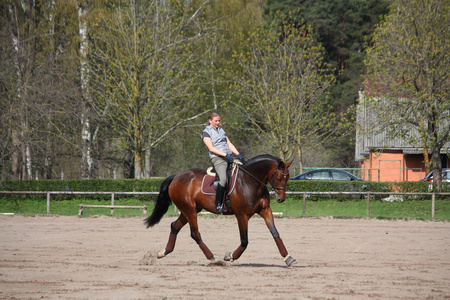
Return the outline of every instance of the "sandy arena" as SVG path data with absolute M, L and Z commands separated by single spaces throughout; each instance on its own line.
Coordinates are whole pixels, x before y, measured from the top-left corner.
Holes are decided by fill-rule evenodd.
M 244 299 L 450 299 L 450 222 L 398 221 L 355 219 L 276 219 L 276 225 L 289 252 L 298 261 L 294 269 L 286 267 L 262 218 L 252 217 L 249 226 L 249 246 L 240 259 L 234 263 L 223 262 L 224 252 L 235 250 L 239 244 L 237 223 L 234 217 L 200 218 L 199 223 L 203 239 L 216 257 L 217 263 L 210 263 L 192 239 L 187 226 L 180 232 L 174 252 L 162 259 L 156 259 L 156 253 L 166 245 L 172 216 L 165 218 L 153 228 L 145 229 L 142 218 L 118 218 L 106 216 L 81 218 L 77 217 L 55 216 L 46 217 L 0 216 L 0 299 Z

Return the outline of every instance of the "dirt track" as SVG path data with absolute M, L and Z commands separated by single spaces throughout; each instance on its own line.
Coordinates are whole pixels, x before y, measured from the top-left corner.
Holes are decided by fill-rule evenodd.
M 160 261 L 154 257 L 166 245 L 171 218 L 165 218 L 153 228 L 145 229 L 141 218 L 115 218 L 103 216 L 86 218 L 54 216 L 45 217 L 0 216 L 0 299 L 20 298 L 107 299 L 365 299 L 450 299 L 450 223 L 415 221 L 393 221 L 354 219 L 276 219 L 276 225 L 290 254 L 299 261 L 294 269 L 286 267 L 262 219 L 255 216 L 250 222 L 250 245 L 237 262 L 209 264 L 185 227 L 179 235 L 175 251 Z M 233 250 L 240 244 L 236 221 L 233 217 L 208 218 L 202 217 L 199 222 L 203 239 L 221 263 L 224 252 Z

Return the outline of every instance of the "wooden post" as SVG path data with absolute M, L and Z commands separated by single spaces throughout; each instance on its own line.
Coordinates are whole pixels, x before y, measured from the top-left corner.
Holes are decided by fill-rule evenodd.
M 370 217 L 370 193 L 367 193 L 367 217 Z
M 50 214 L 50 194 L 51 193 L 47 192 L 47 215 Z
M 112 193 L 111 196 L 111 206 L 115 205 L 114 204 L 115 193 Z M 113 215 L 114 209 L 115 208 L 111 207 L 111 211 L 110 214 Z
M 432 196 L 432 217 L 434 220 L 435 214 L 435 194 L 433 191 Z
M 306 193 L 303 193 L 303 208 L 302 215 L 304 216 L 306 212 Z

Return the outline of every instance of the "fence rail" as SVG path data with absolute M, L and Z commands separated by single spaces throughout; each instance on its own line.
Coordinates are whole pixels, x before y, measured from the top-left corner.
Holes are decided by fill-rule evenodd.
M 431 207 L 432 219 L 435 215 L 435 199 L 436 195 L 450 196 L 450 192 L 430 192 L 426 193 L 388 192 L 303 192 L 287 191 L 286 195 L 303 195 L 303 215 L 306 211 L 306 201 L 307 195 L 366 195 L 367 211 L 367 216 L 370 217 L 370 199 L 372 195 L 380 195 L 393 196 L 400 195 L 423 196 L 430 196 L 432 201 Z M 0 191 L 0 194 L 36 194 L 47 195 L 47 214 L 50 214 L 50 205 L 51 195 L 111 195 L 111 204 L 113 207 L 115 195 L 158 195 L 159 192 L 79 192 L 57 191 Z M 274 191 L 269 193 L 274 194 Z
M 159 192 L 81 192 L 59 191 L 0 191 L 0 194 L 36 194 L 47 195 L 47 214 L 50 214 L 50 205 L 51 195 L 111 195 L 111 206 L 114 206 L 115 195 L 158 195 Z
M 398 195 L 425 196 L 431 196 L 432 204 L 431 211 L 433 219 L 435 215 L 435 195 L 446 195 L 450 196 L 450 193 L 446 192 L 434 193 L 436 192 L 428 193 L 411 193 L 403 192 L 405 193 L 399 192 L 286 192 L 286 194 L 291 195 L 303 195 L 303 215 L 306 211 L 306 199 L 307 195 L 366 195 L 367 207 L 367 216 L 370 217 L 370 199 L 372 195 L 384 195 L 389 196 L 393 195 L 394 196 Z

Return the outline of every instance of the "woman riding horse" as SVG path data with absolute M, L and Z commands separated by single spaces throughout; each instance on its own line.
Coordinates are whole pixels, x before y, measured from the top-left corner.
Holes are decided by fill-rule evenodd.
M 278 202 L 283 202 L 286 197 L 286 185 L 289 179 L 289 167 L 291 163 L 285 163 L 278 158 L 268 155 L 262 155 L 251 159 L 238 169 L 234 189 L 229 195 L 230 203 L 234 209 L 226 214 L 235 214 L 238 224 L 241 243 L 233 253 L 227 252 L 223 260 L 233 261 L 238 259 L 248 246 L 248 221 L 256 212 L 263 218 L 271 234 L 286 265 L 290 266 L 296 261 L 288 253 L 275 226 L 273 215 L 270 205 L 270 196 L 267 186 L 267 182 L 273 188 Z M 170 235 L 166 247 L 157 254 L 157 258 L 163 258 L 174 250 L 177 235 L 184 225 L 189 224 L 192 236 L 208 260 L 215 260 L 214 255 L 202 240 L 198 227 L 197 214 L 204 209 L 210 212 L 216 212 L 213 196 L 202 192 L 202 185 L 203 179 L 206 175 L 206 170 L 200 169 L 190 169 L 168 177 L 162 183 L 155 207 L 151 215 L 144 220 L 147 228 L 153 226 L 159 222 L 172 203 L 179 209 L 180 215 L 171 225 Z
M 229 164 L 233 163 L 234 159 L 230 154 L 234 153 L 242 163 L 246 162 L 244 158 L 238 151 L 227 136 L 225 132 L 220 125 L 220 114 L 216 111 L 211 111 L 208 117 L 208 124 L 201 134 L 202 139 L 209 151 L 209 156 L 219 179 L 219 183 L 217 186 L 215 202 L 216 207 L 216 211 L 219 215 L 227 212 L 223 206 L 224 196 L 226 188 L 227 176 L 226 171 Z

